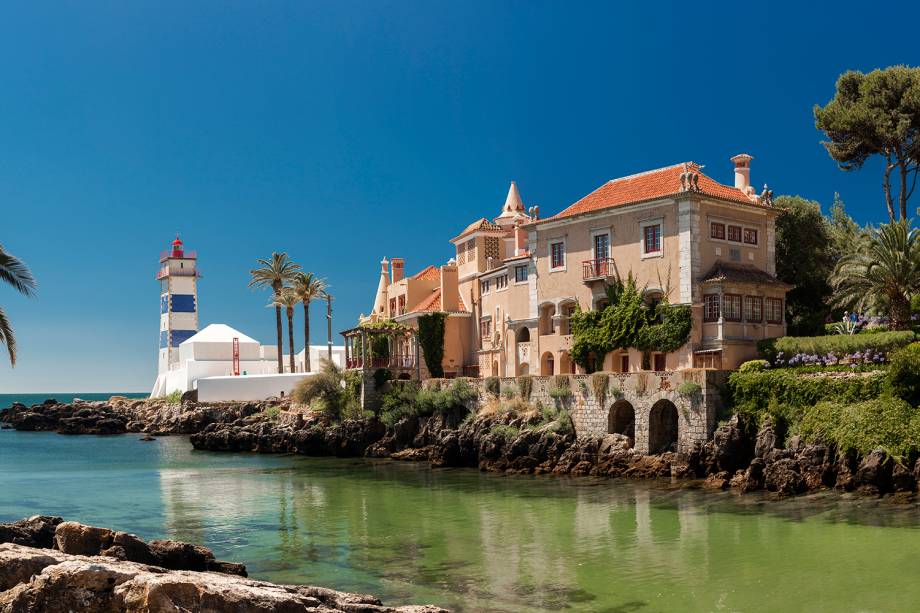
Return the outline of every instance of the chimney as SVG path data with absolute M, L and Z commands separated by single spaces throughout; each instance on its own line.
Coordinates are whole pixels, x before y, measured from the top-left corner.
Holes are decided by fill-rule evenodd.
M 735 187 L 747 194 L 751 191 L 750 172 L 750 162 L 754 159 L 750 155 L 742 153 L 730 158 L 735 165 Z
M 458 269 L 456 265 L 452 263 L 448 263 L 440 268 L 441 311 L 454 312 L 459 311 L 460 296 L 459 298 Z
M 523 229 L 519 223 L 514 228 L 514 242 L 515 250 L 514 255 L 517 256 L 523 255 L 526 251 L 527 245 L 527 234 Z
M 395 258 L 395 257 L 391 259 L 391 283 L 395 283 L 402 280 L 404 277 L 404 258 Z

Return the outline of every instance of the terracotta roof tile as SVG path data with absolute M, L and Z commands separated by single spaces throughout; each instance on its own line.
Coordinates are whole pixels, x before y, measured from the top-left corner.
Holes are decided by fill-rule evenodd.
M 503 231 L 502 227 L 492 222 L 485 218 L 480 218 L 480 219 L 472 223 L 468 226 L 456 237 L 452 240 L 455 240 L 473 232 L 481 230 L 496 231 Z
M 413 276 L 412 279 L 419 280 L 440 280 L 440 273 L 437 267 L 433 265 L 429 265 Z
M 792 287 L 774 276 L 751 265 L 745 264 L 736 264 L 717 260 L 706 274 L 701 278 L 700 283 L 717 283 L 726 281 L 730 282 L 748 284 L 771 285 L 787 287 Z
M 546 219 L 556 219 L 604 209 L 675 195 L 683 191 L 680 179 L 681 174 L 689 170 L 699 175 L 698 193 L 746 204 L 757 204 L 757 198 L 748 195 L 735 187 L 722 184 L 700 172 L 700 166 L 692 162 L 686 162 L 609 181 L 556 215 Z
M 425 298 L 409 311 L 411 313 L 425 313 L 442 311 L 441 292 L 440 288 L 435 288 L 430 295 Z M 461 296 L 460 303 L 460 307 L 457 312 L 468 312 L 465 304 Z

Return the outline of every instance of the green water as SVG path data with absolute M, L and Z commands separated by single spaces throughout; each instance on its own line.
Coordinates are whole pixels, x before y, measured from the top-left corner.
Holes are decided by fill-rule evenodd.
M 920 508 L 830 495 L 779 503 L 752 496 L 696 491 L 634 481 L 495 476 L 471 470 L 433 470 L 418 464 L 194 452 L 183 436 L 139 443 L 136 436 L 82 437 L 0 431 L 0 522 L 36 513 L 56 514 L 87 523 L 132 531 L 146 538 L 167 537 L 207 544 L 223 559 L 245 562 L 255 577 L 281 582 L 308 583 L 379 595 L 389 603 L 432 602 L 459 611 L 917 611 L 920 604 Z

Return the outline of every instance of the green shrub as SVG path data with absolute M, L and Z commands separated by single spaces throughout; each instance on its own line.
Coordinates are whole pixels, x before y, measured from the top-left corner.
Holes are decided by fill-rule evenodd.
M 181 402 L 182 392 L 176 390 L 165 396 L 164 398 L 168 403 L 173 404 L 177 404 Z
M 623 392 L 621 388 L 617 385 L 611 385 L 608 390 L 608 395 L 613 398 L 617 399 L 623 396 Z
M 568 387 L 561 387 L 554 385 L 548 391 L 548 395 L 552 398 L 558 400 L 566 400 L 572 398 L 573 396 L 572 390 Z
M 415 382 L 400 383 L 395 385 L 383 395 L 379 417 L 380 421 L 388 426 L 394 426 L 401 418 L 409 416 L 429 416 L 437 413 L 444 414 L 460 411 L 466 411 L 465 403 L 476 397 L 475 389 L 464 379 L 456 379 L 453 384 L 443 389 L 423 389 Z
M 899 398 L 886 397 L 850 404 L 835 402 L 823 402 L 805 410 L 801 420 L 800 432 L 807 442 L 821 441 L 835 443 L 841 451 L 853 451 L 865 455 L 879 447 L 899 461 L 920 449 L 920 411 Z
M 349 411 L 349 414 L 354 414 L 354 407 L 359 404 L 359 399 L 360 380 L 356 373 L 344 373 L 342 369 L 328 359 L 322 359 L 320 372 L 300 380 L 293 389 L 291 395 L 296 402 L 308 405 L 315 410 L 319 411 L 334 419 L 342 418 L 343 412 Z
M 788 358 L 799 353 L 825 355 L 831 352 L 839 356 L 869 349 L 879 352 L 888 352 L 911 343 L 916 339 L 913 331 L 892 331 L 875 333 L 866 335 L 843 335 L 839 334 L 813 337 L 784 337 L 773 339 L 768 339 L 758 342 L 758 349 L 761 356 L 772 363 L 776 358 L 777 353 L 782 352 Z
M 555 387 L 562 388 L 571 388 L 571 380 L 569 375 L 561 374 L 559 375 L 555 375 L 553 381 Z
M 913 343 L 894 352 L 890 358 L 890 364 L 887 372 L 889 388 L 892 394 L 913 406 L 920 406 L 920 343 Z
M 677 387 L 678 394 L 679 393 L 686 396 L 692 396 L 697 394 L 701 392 L 702 388 L 700 384 L 693 381 L 685 381 Z
M 533 379 L 530 375 L 526 375 L 518 378 L 517 382 L 521 398 L 525 400 L 529 400 L 532 392 Z
M 749 372 L 757 372 L 762 371 L 769 368 L 769 362 L 766 360 L 761 359 L 757 360 L 752 360 L 742 363 L 737 371 L 744 373 Z
M 262 413 L 268 420 L 275 421 L 280 413 L 281 408 L 277 406 L 271 406 L 264 409 Z
M 498 398 L 500 394 L 500 378 L 492 376 L 485 379 L 484 384 L 485 390 L 491 395 L 496 398 Z
M 874 373 L 863 376 L 839 377 L 803 374 L 794 369 L 775 369 L 756 372 L 734 372 L 729 377 L 727 385 L 731 408 L 738 412 L 761 418 L 766 413 L 771 401 L 794 408 L 815 406 L 820 401 L 833 400 L 845 403 L 861 402 L 879 397 L 884 389 L 886 378 L 884 373 Z
M 604 373 L 595 373 L 591 375 L 591 382 L 594 395 L 598 403 L 602 405 L 605 403 L 609 385 L 609 376 Z
M 380 390 L 384 386 L 386 382 L 392 379 L 392 373 L 390 370 L 383 368 L 379 368 L 374 372 L 373 377 L 375 386 L 375 390 Z
M 501 437 L 508 441 L 512 440 L 520 434 L 520 429 L 509 425 L 501 424 L 496 424 L 490 429 L 490 433 Z

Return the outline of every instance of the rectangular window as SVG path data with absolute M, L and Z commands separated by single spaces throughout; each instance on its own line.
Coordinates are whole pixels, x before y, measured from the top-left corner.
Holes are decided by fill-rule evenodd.
M 490 280 L 483 280 L 480 284 L 481 290 L 481 294 L 488 294 L 490 290 Z
M 767 322 L 777 324 L 782 323 L 783 319 L 783 300 L 774 298 L 766 298 Z
M 661 224 L 655 224 L 644 227 L 644 248 L 643 252 L 646 254 L 657 253 L 661 252 Z
M 655 371 L 661 372 L 666 370 L 666 354 L 660 353 L 656 353 L 654 356 L 654 363 L 653 367 Z
M 713 222 L 711 225 L 711 238 L 716 239 L 725 240 L 725 224 L 721 223 L 717 223 Z
M 396 309 L 397 301 L 396 303 L 396 298 L 392 298 L 389 302 L 390 311 L 390 315 L 393 316 L 397 315 Z
M 727 240 L 734 242 L 741 242 L 742 238 L 742 230 L 741 226 L 728 225 L 727 228 Z
M 480 325 L 480 332 L 481 338 L 489 338 L 491 334 L 491 320 L 485 319 L 486 320 L 481 320 Z
M 629 372 L 629 354 L 622 354 L 620 360 L 621 372 Z
M 563 268 L 565 265 L 565 248 L 563 242 L 555 242 L 550 244 L 551 262 L 551 269 Z
M 704 296 L 704 321 L 709 322 L 715 322 L 719 320 L 720 316 L 720 298 L 718 294 L 709 294 Z
M 398 313 L 401 315 L 405 313 L 405 309 L 406 299 L 405 295 L 400 295 L 398 298 Z
M 594 260 L 606 260 L 609 256 L 609 234 L 599 234 L 594 236 Z
M 506 288 L 508 283 L 508 275 L 502 275 L 495 278 L 496 284 L 496 290 L 501 290 Z
M 728 294 L 723 294 L 723 319 L 727 321 L 741 321 L 742 317 L 742 298 L 740 295 Z
M 762 297 L 744 296 L 744 317 L 745 321 L 753 323 L 761 323 L 763 318 L 762 309 L 763 311 L 763 301 Z
M 744 238 L 743 242 L 747 244 L 757 245 L 758 233 L 756 229 L 744 228 Z
M 515 267 L 515 283 L 520 283 L 528 280 L 528 267 L 525 265 L 520 265 Z

